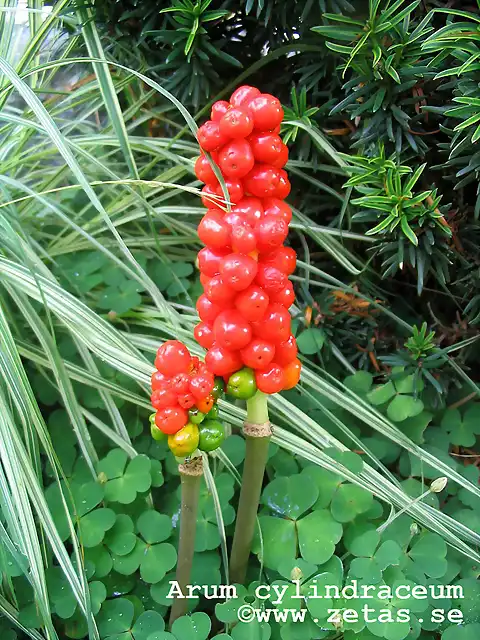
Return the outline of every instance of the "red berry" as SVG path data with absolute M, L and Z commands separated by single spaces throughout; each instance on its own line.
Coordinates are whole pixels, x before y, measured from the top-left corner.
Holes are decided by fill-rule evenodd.
M 264 315 L 260 321 L 252 323 L 253 332 L 255 336 L 275 344 L 285 342 L 289 338 L 291 331 L 291 318 L 289 312 L 281 305 L 277 303 L 271 303 L 268 307 Z
M 243 197 L 244 193 L 244 189 L 242 184 L 240 180 L 231 178 L 226 178 L 225 182 L 230 202 L 234 204 L 240 201 Z M 224 196 L 220 183 L 216 188 L 216 194 L 224 200 Z
M 190 378 L 188 373 L 179 373 L 172 378 L 171 385 L 171 389 L 177 394 L 182 394 L 188 392 L 189 388 Z
M 195 398 L 192 393 L 188 392 L 187 393 L 181 394 L 178 398 L 178 403 L 182 408 L 187 410 L 191 408 L 195 405 Z
M 298 351 L 296 341 L 294 336 L 290 335 L 288 339 L 284 342 L 280 343 L 275 346 L 275 361 L 281 366 L 285 366 L 289 364 L 297 358 Z
M 217 183 L 217 178 L 206 156 L 202 155 L 197 158 L 195 163 L 194 170 L 196 177 L 201 181 L 205 183 Z
M 268 253 L 280 247 L 288 236 L 288 226 L 285 221 L 274 216 L 269 216 L 267 215 L 259 221 L 255 227 L 255 231 L 257 242 L 257 249 L 263 253 Z
M 269 297 L 262 288 L 256 285 L 252 285 L 236 296 L 235 301 L 235 306 L 245 319 L 251 322 L 259 321 L 264 315 L 269 304 Z
M 203 349 L 208 349 L 212 346 L 214 341 L 212 329 L 204 322 L 201 322 L 195 326 L 194 331 L 194 336 L 196 340 Z
M 182 408 L 178 406 L 173 406 L 157 411 L 155 418 L 155 424 L 162 432 L 170 435 L 175 433 L 188 423 L 188 413 Z
M 175 392 L 171 389 L 156 389 L 151 395 L 150 401 L 154 409 L 158 409 L 157 410 L 176 405 L 177 401 L 177 397 Z
M 277 363 L 271 363 L 268 368 L 262 371 L 256 371 L 255 374 L 257 388 L 264 393 L 269 394 L 277 393 L 283 389 L 285 384 L 285 378 L 283 369 Z
M 202 321 L 209 325 L 213 325 L 216 318 L 224 309 L 220 306 L 210 301 L 204 293 L 198 299 L 196 304 L 196 308 L 199 316 Z
M 235 291 L 230 286 L 225 283 L 220 275 L 216 275 L 211 278 L 204 290 L 205 294 L 210 301 L 224 308 L 225 306 L 230 304 L 235 295 Z
M 211 278 L 205 274 L 201 273 L 200 274 L 199 278 L 202 285 L 205 288 Z
M 286 164 L 287 163 L 289 158 L 289 153 L 288 148 L 282 141 L 282 149 L 277 159 L 273 162 L 271 164 L 278 169 L 282 169 Z
M 162 344 L 157 351 L 155 362 L 155 366 L 157 370 L 166 375 L 173 376 L 178 373 L 187 372 L 191 362 L 191 356 L 186 346 L 177 340 L 169 340 Z
M 250 324 L 246 321 L 238 311 L 230 309 L 221 313 L 216 319 L 214 323 L 213 328 L 215 343 L 222 347 L 232 351 L 236 351 L 246 346 L 250 341 L 252 337 L 252 332 Z
M 280 180 L 279 170 L 270 165 L 260 164 L 255 166 L 245 177 L 244 183 L 246 191 L 255 197 L 262 198 L 272 197 L 274 195 Z
M 231 244 L 233 251 L 246 254 L 253 252 L 256 248 L 257 242 L 256 235 L 250 225 L 237 225 L 232 228 L 231 237 Z
M 200 145 L 205 151 L 210 152 L 215 150 L 224 145 L 228 141 L 228 137 L 222 133 L 218 122 L 216 122 L 209 120 L 198 129 L 197 138 Z
M 248 223 L 253 227 L 263 216 L 263 211 L 264 211 L 261 200 L 259 198 L 251 197 L 243 197 L 232 210 L 234 212 L 243 215 Z
M 220 199 L 217 189 L 217 185 L 207 184 L 202 188 L 201 193 L 201 201 L 204 207 L 208 209 L 216 209 L 221 210 L 223 205 L 223 194 Z
M 233 140 L 220 149 L 218 163 L 221 170 L 224 175 L 231 178 L 241 178 L 251 171 L 255 162 L 251 147 L 247 141 L 243 139 Z
M 265 215 L 269 215 L 278 217 L 283 219 L 289 224 L 292 218 L 292 212 L 290 207 L 286 203 L 281 200 L 277 198 L 266 198 L 264 202 L 265 211 Z
M 296 266 L 296 251 L 290 247 L 281 246 L 271 252 L 261 256 L 259 260 L 262 264 L 273 266 L 280 270 L 281 272 L 286 274 L 287 276 L 292 274 L 295 270 Z
M 253 119 L 249 112 L 244 109 L 234 107 L 231 108 L 223 115 L 218 124 L 220 132 L 226 139 L 231 138 L 246 138 L 253 130 L 254 124 Z
M 215 344 L 208 351 L 205 357 L 205 362 L 210 372 L 218 376 L 226 376 L 242 368 L 242 361 L 238 352 L 231 351 Z
M 214 387 L 214 378 L 213 374 L 209 373 L 199 373 L 192 377 L 190 384 L 190 393 L 198 400 L 205 398 L 211 394 Z
M 270 299 L 272 303 L 274 302 L 283 305 L 287 309 L 292 305 L 295 300 L 295 294 L 292 283 L 288 280 L 286 285 L 280 292 L 270 293 Z
M 242 254 L 231 253 L 225 257 L 220 262 L 220 273 L 224 282 L 229 286 L 236 291 L 241 291 L 247 288 L 253 281 L 257 273 L 257 262 L 250 256 Z
M 283 390 L 293 389 L 299 381 L 301 373 L 301 368 L 302 366 L 300 360 L 296 359 L 290 363 L 283 369 L 284 379 L 284 383 Z
M 254 98 L 260 95 L 262 93 L 256 88 L 248 85 L 244 85 L 237 88 L 232 94 L 230 100 L 231 105 L 238 107 L 246 105 Z
M 264 340 L 257 339 L 253 339 L 246 347 L 242 349 L 240 354 L 243 361 L 244 365 L 253 369 L 265 369 L 272 361 L 275 355 L 275 349 L 274 345 Z
M 273 294 L 278 293 L 284 289 L 288 282 L 287 276 L 276 268 L 265 264 L 258 264 L 258 268 L 256 278 L 256 283 L 270 295 Z
M 270 94 L 260 94 L 248 103 L 248 109 L 252 115 L 255 129 L 263 131 L 270 131 L 276 128 L 283 120 L 284 112 L 279 100 Z
M 221 260 L 228 254 L 228 250 L 221 250 L 219 249 L 215 250 L 205 247 L 198 252 L 198 267 L 201 273 L 205 274 L 206 276 L 211 277 L 218 274 Z
M 199 223 L 198 230 L 198 235 L 201 241 L 207 246 L 216 249 L 228 248 L 230 237 L 230 229 L 228 224 L 224 222 L 224 217 L 220 211 L 214 210 L 209 210 Z
M 268 132 L 254 132 L 249 136 L 248 141 L 249 142 L 256 162 L 268 164 L 276 166 L 276 162 L 283 156 L 283 147 L 285 147 L 281 139 L 278 135 Z
M 151 377 L 151 383 L 152 391 L 159 389 L 167 388 L 170 382 L 170 378 L 156 370 Z
M 287 173 L 283 169 L 279 169 L 280 177 L 279 181 L 275 189 L 274 196 L 275 197 L 281 200 L 287 198 L 291 190 L 291 185 Z
M 211 121 L 218 122 L 221 118 L 227 111 L 230 107 L 229 102 L 222 100 L 216 102 L 212 105 L 211 112 Z

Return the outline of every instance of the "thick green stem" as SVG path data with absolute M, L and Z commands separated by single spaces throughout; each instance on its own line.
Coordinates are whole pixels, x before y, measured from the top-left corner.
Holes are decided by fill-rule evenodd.
M 247 401 L 247 419 L 244 426 L 244 432 L 246 439 L 246 454 L 240 495 L 230 561 L 230 578 L 232 583 L 244 583 L 246 576 L 247 566 L 254 534 L 259 503 L 267 459 L 271 432 L 268 417 L 267 396 L 261 392 L 257 392 L 254 397 Z
M 190 462 L 179 465 L 181 484 L 181 503 L 180 530 L 177 565 L 176 570 L 176 581 L 183 595 L 187 596 L 187 587 L 190 583 L 192 563 L 194 554 L 194 548 L 199 495 L 203 470 L 201 458 L 193 458 Z M 176 597 L 172 605 L 170 616 L 170 626 L 178 618 L 187 613 L 189 600 Z

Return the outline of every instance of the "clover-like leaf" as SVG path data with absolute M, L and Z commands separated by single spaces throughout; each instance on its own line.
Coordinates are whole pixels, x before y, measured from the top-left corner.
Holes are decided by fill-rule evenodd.
M 446 558 L 447 552 L 447 547 L 443 538 L 438 534 L 427 532 L 414 542 L 411 548 L 409 549 L 408 554 L 418 567 L 424 573 L 428 576 L 435 578 L 439 578 L 443 576 L 447 569 L 447 562 Z
M 358 522 L 354 521 L 346 528 L 344 536 L 344 542 L 346 549 L 355 556 L 373 556 L 374 553 L 380 541 L 380 536 L 375 526 L 369 523 L 360 521 Z
M 442 633 L 441 640 L 477 640 L 480 635 L 480 623 L 472 623 L 474 624 L 460 625 L 454 625 L 450 626 Z
M 161 614 L 153 610 L 142 612 L 142 614 L 136 619 L 131 633 L 135 640 L 148 640 L 151 635 L 165 630 L 165 623 Z
M 149 544 L 159 543 L 169 538 L 172 532 L 172 527 L 171 518 L 154 510 L 147 510 L 137 519 L 137 529 L 145 541 Z
M 104 638 L 117 635 L 128 632 L 131 628 L 134 616 L 134 606 L 132 602 L 125 598 L 116 598 L 114 599 L 105 601 L 97 618 L 99 631 L 103 639 Z
M 201 612 L 197 612 L 190 615 L 179 617 L 173 624 L 171 630 L 174 635 L 180 640 L 206 640 L 211 630 L 211 621 L 209 616 L 205 613 Z
M 135 546 L 137 538 L 134 532 L 134 524 L 132 518 L 125 514 L 118 514 L 114 525 L 107 533 L 104 540 L 105 545 L 109 548 L 112 553 L 118 555 L 125 555 L 131 552 Z
M 424 403 L 419 399 L 409 395 L 398 395 L 389 403 L 387 410 L 387 414 L 390 419 L 395 422 L 401 422 L 407 419 L 415 416 L 419 414 L 424 410 Z
M 339 522 L 348 522 L 354 519 L 358 515 L 367 512 L 371 507 L 373 503 L 373 494 L 363 488 L 353 484 L 342 484 L 337 490 L 334 496 L 330 507 L 333 517 Z
M 376 405 L 380 405 L 384 404 L 394 397 L 396 393 L 395 385 L 390 381 L 385 384 L 377 386 L 373 390 L 368 393 L 367 397 L 371 404 Z
M 337 489 L 343 481 L 340 476 L 320 467 L 317 465 L 307 465 L 300 475 L 305 484 L 315 484 L 318 491 L 318 497 L 314 507 L 316 509 L 322 509 L 328 507 Z
M 275 570 L 285 559 L 294 559 L 296 555 L 297 541 L 294 521 L 270 516 L 260 516 L 259 521 L 262 534 L 263 545 L 262 547 L 259 535 L 255 537 L 253 545 L 253 552 L 258 554 L 262 558 L 264 565 Z
M 139 455 L 128 461 L 128 456 L 122 449 L 113 449 L 105 458 L 99 462 L 98 467 L 99 477 L 100 481 L 105 483 L 105 498 L 107 501 L 118 502 L 125 504 L 129 504 L 133 502 L 139 493 L 147 492 L 151 485 L 152 481 L 151 472 L 151 460 L 145 455 Z
M 105 585 L 100 581 L 94 581 L 89 583 L 90 598 L 90 602 L 92 611 L 95 615 L 100 611 L 102 604 L 106 599 L 107 593 Z
M 108 508 L 98 508 L 84 516 L 79 522 L 80 534 L 83 546 L 87 548 L 96 546 L 100 544 L 104 538 L 106 532 L 113 527 L 116 519 L 116 515 L 115 512 Z
M 306 516 L 297 522 L 298 540 L 300 552 L 305 561 L 315 564 L 322 564 L 328 561 L 333 555 L 335 550 L 335 546 L 341 538 L 343 532 L 342 525 L 335 521 L 328 510 L 318 510 Z
M 480 434 L 480 403 L 474 403 L 468 407 L 462 416 L 460 409 L 448 409 L 444 415 L 441 424 L 442 429 L 449 434 L 451 443 L 459 446 L 470 447 L 474 445 L 476 441 L 476 436 Z
M 296 520 L 306 512 L 316 502 L 319 493 L 318 486 L 314 483 L 306 483 L 304 478 L 300 475 L 289 477 L 281 477 L 277 478 L 268 484 L 263 493 L 262 498 L 262 502 L 279 515 Z

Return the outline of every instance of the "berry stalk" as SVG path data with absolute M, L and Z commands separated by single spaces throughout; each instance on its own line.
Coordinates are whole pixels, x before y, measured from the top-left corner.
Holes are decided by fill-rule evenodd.
M 190 461 L 179 465 L 179 469 L 181 481 L 181 504 L 180 531 L 176 572 L 176 580 L 183 595 L 187 596 L 187 587 L 190 583 L 194 549 L 197 515 L 200 489 L 203 472 L 202 457 L 194 457 Z M 177 618 L 187 613 L 189 600 L 185 598 L 175 598 L 170 612 L 170 627 Z
M 252 542 L 255 530 L 258 506 L 260 498 L 267 459 L 271 432 L 268 416 L 267 396 L 259 391 L 247 401 L 247 419 L 244 426 L 244 433 L 246 441 L 246 453 L 235 529 L 230 559 L 230 578 L 232 583 L 244 583 L 245 579 Z

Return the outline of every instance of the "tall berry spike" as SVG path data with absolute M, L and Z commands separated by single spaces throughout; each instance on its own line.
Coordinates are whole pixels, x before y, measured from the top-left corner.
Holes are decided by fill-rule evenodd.
M 290 191 L 290 183 L 284 167 L 288 159 L 288 150 L 278 134 L 283 115 L 280 100 L 269 94 L 263 94 L 256 87 L 242 86 L 235 90 L 229 102 L 219 101 L 213 105 L 211 119 L 199 128 L 198 138 L 202 151 L 211 152 L 225 180 L 233 209 L 228 213 L 204 199 L 209 208 L 199 225 L 199 237 L 205 245 L 199 256 L 199 265 L 204 292 L 197 307 L 202 321 L 196 328 L 195 336 L 200 345 L 207 349 L 206 364 L 227 379 L 246 367 L 254 379 L 253 395 L 257 390 L 269 394 L 294 387 L 299 380 L 301 368 L 294 337 L 291 333 L 289 309 L 294 300 L 293 287 L 288 278 L 295 270 L 296 256 L 294 250 L 284 245 L 292 215 L 291 209 L 284 201 Z M 196 176 L 205 184 L 204 193 L 222 194 L 218 181 L 203 153 L 195 164 Z

